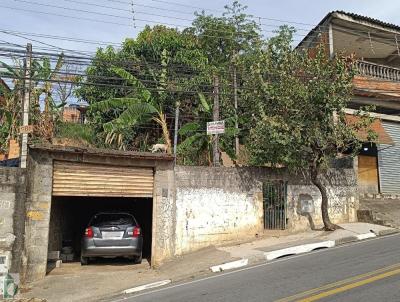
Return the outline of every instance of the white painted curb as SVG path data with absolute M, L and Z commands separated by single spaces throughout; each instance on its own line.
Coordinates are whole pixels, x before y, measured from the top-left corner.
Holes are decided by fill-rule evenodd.
M 144 290 L 153 288 L 158 287 L 171 283 L 171 280 L 169 279 L 161 281 L 160 281 L 136 287 L 124 290 L 123 292 L 124 294 L 128 294 L 138 292 Z
M 238 268 L 249 265 L 248 264 L 248 259 L 244 259 L 236 261 L 235 261 L 223 264 L 210 267 L 210 270 L 215 273 L 215 272 L 219 272 L 236 268 Z
M 316 249 L 321 248 L 330 248 L 335 246 L 335 241 L 333 240 L 329 240 L 331 241 L 325 241 L 316 243 L 300 245 L 287 248 L 264 253 L 264 255 L 267 261 L 270 261 L 280 257 L 290 255 L 295 255 L 310 252 Z
M 360 234 L 356 235 L 356 236 L 358 240 L 363 240 L 365 239 L 377 237 L 378 236 L 374 233 L 370 232 L 368 233 Z

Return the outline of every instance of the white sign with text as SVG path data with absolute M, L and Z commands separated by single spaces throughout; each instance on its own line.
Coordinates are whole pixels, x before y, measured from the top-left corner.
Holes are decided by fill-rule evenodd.
M 218 134 L 223 134 L 225 131 L 225 121 L 216 121 L 212 122 L 208 122 L 207 125 L 207 135 Z

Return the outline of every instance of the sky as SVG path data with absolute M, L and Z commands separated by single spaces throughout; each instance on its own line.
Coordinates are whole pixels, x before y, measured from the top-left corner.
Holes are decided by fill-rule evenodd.
M 223 6 L 232 2 L 227 0 L 193 0 L 189 1 L 179 0 L 0 0 L 0 7 L 1 14 L 0 23 L 0 43 L 8 42 L 24 46 L 30 38 L 34 48 L 44 47 L 48 44 L 56 47 L 83 51 L 89 53 L 101 46 L 100 42 L 120 43 L 127 37 L 135 38 L 137 34 L 146 24 L 153 25 L 160 23 L 180 28 L 190 25 L 194 12 L 203 9 L 208 13 L 220 15 L 223 10 Z M 256 17 L 262 25 L 263 33 L 267 38 L 277 26 L 287 23 L 297 28 L 298 32 L 295 38 L 298 41 L 329 12 L 335 10 L 343 10 L 379 19 L 387 22 L 400 24 L 399 20 L 400 10 L 400 1 L 395 0 L 265 0 L 242 0 L 241 3 L 248 6 L 248 12 Z M 96 43 L 79 43 L 75 41 L 63 41 L 40 37 L 32 37 L 31 33 L 57 36 L 96 41 Z M 7 35 L 4 30 L 18 31 Z

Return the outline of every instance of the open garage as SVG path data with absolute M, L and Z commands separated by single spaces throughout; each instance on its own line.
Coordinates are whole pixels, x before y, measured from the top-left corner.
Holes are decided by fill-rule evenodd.
M 151 261 L 153 190 L 154 184 L 152 168 L 125 167 L 118 166 L 80 163 L 64 161 L 54 161 L 53 168 L 53 187 L 49 234 L 49 251 L 61 251 L 63 262 L 78 261 L 81 251 L 81 240 L 89 223 L 94 215 L 102 213 L 125 213 L 133 215 L 140 228 L 143 239 L 143 258 Z
M 27 256 L 27 280 L 37 280 L 44 277 L 49 268 L 53 268 L 54 261 L 47 262 L 52 257 L 59 257 L 64 262 L 81 262 L 81 250 L 85 250 L 81 240 L 86 238 L 85 233 L 93 216 L 100 213 L 126 214 L 130 217 L 134 217 L 132 226 L 127 227 L 120 239 L 135 241 L 129 236 L 136 237 L 141 241 L 143 262 L 155 266 L 172 255 L 172 241 L 168 239 L 173 231 L 173 221 L 170 217 L 173 210 L 173 156 L 161 153 L 154 154 L 150 153 L 93 149 L 84 149 L 60 146 L 49 146 L 31 146 L 29 161 L 31 168 L 29 198 L 31 202 L 27 212 L 27 235 L 25 241 L 25 249 Z M 118 265 L 135 263 L 139 258 L 138 254 L 128 255 L 117 255 L 115 260 L 105 259 L 114 263 L 120 261 Z M 85 256 L 94 265 L 100 261 L 94 261 L 98 254 Z M 99 229 L 100 237 L 91 237 L 95 243 L 98 238 L 103 239 L 104 230 Z M 114 258 L 108 255 L 99 257 Z

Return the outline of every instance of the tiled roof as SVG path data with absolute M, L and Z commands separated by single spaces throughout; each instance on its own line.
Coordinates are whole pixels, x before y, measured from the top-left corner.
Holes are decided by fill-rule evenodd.
M 343 14 L 353 18 L 359 21 L 364 21 L 372 23 L 374 23 L 383 27 L 391 28 L 392 29 L 399 30 L 400 32 L 400 26 L 390 23 L 386 22 L 373 18 L 357 14 L 343 11 L 338 10 L 340 11 L 334 11 L 328 14 L 328 16 L 330 16 L 336 13 L 341 14 Z
M 306 35 L 298 45 L 297 47 L 301 46 L 314 31 L 319 30 L 321 26 L 325 23 L 325 21 L 332 17 L 336 14 L 340 14 L 345 15 L 356 20 L 357 21 L 373 23 L 380 26 L 385 27 L 389 29 L 400 31 L 400 26 L 369 17 L 353 13 L 345 12 L 346 11 L 336 10 L 338 11 L 333 11 L 329 13 Z

